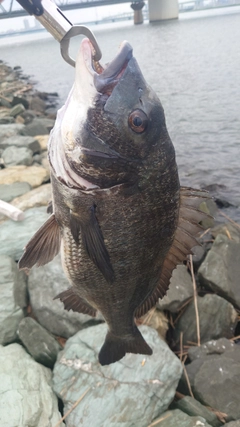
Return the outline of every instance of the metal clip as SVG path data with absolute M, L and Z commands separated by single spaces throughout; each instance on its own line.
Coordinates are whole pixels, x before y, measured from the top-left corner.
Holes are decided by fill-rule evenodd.
M 101 51 L 95 37 L 94 36 L 90 29 L 84 26 L 73 26 L 65 35 L 60 42 L 60 47 L 62 56 L 66 62 L 75 67 L 75 62 L 69 55 L 69 47 L 70 39 L 78 35 L 85 35 L 91 42 L 95 50 L 94 57 L 95 60 L 98 61 L 101 59 L 102 55 Z

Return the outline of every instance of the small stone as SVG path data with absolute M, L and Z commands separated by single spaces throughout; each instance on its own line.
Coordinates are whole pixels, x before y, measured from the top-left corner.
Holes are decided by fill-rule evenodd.
M 35 117 L 35 116 L 34 112 L 28 110 L 24 112 L 21 115 L 21 116 L 24 120 L 25 125 L 26 125 L 32 122 Z
M 36 135 L 35 138 L 39 143 L 41 147 L 42 152 L 43 151 L 47 150 L 48 146 L 49 135 L 47 134 L 45 135 Z
M 228 423 L 224 424 L 224 427 L 240 427 L 240 419 L 236 421 L 232 421 Z
M 35 154 L 35 153 L 39 153 L 41 151 L 41 147 L 39 143 L 35 137 L 18 135 L 15 135 L 11 137 L 6 139 L 0 143 L 0 148 L 7 148 L 12 146 L 21 147 L 25 147 L 29 149 Z
M 5 124 L 9 124 L 14 123 L 14 118 L 10 116 L 3 116 L 5 117 L 1 117 L 0 120 L 0 125 Z
M 107 328 L 107 324 L 102 324 L 80 331 L 67 341 L 63 351 L 59 355 L 58 360 L 54 367 L 53 380 L 55 393 L 64 401 L 64 413 L 68 410 L 77 399 L 89 388 L 88 393 L 77 407 L 67 417 L 67 426 L 84 426 L 105 427 L 123 425 L 127 427 L 137 426 L 146 427 L 160 414 L 166 410 L 174 395 L 182 369 L 181 362 L 171 351 L 165 342 L 160 338 L 155 330 L 144 325 L 139 328 L 145 339 L 153 350 L 152 356 L 128 353 L 122 360 L 107 366 L 101 366 L 98 361 L 98 353 L 105 339 Z M 88 409 L 94 407 L 94 411 Z
M 6 345 L 16 340 L 17 338 L 17 331 L 19 323 L 24 316 L 22 308 L 16 303 L 14 295 L 14 291 L 18 283 L 19 275 L 20 277 L 20 282 L 22 279 L 22 273 L 20 276 L 16 264 L 10 257 L 2 255 L 0 258 L 0 311 L 1 315 L 0 322 L 0 344 Z M 26 291 L 26 283 L 25 285 L 25 293 Z
M 29 108 L 29 103 L 27 99 L 23 97 L 18 96 L 14 96 L 11 103 L 12 107 L 14 107 L 16 105 L 21 104 L 25 107 L 24 111 Z
M 26 147 L 22 147 L 18 148 L 18 147 L 13 146 L 7 148 L 3 151 L 2 156 L 4 163 L 5 167 L 7 167 L 17 165 L 23 165 L 30 166 L 33 162 L 33 152 L 27 148 Z
M 0 199 L 6 202 L 11 202 L 13 199 L 23 195 L 31 190 L 31 186 L 26 182 L 16 182 L 12 184 L 1 184 L 0 187 Z
M 0 255 L 7 255 L 18 261 L 23 253 L 23 249 L 34 234 L 43 224 L 48 218 L 49 216 L 46 212 L 46 207 L 28 209 L 25 213 L 25 220 L 17 222 L 16 221 L 8 220 L 0 225 L 0 241 L 4 243 L 0 247 Z
M 5 427 L 53 427 L 57 426 L 62 427 L 66 425 L 62 423 L 58 424 L 61 418 L 61 415 L 58 410 L 58 402 L 56 397 L 52 390 L 52 377 L 51 370 L 34 361 L 30 355 L 26 353 L 22 346 L 18 344 L 12 344 L 5 347 L 0 346 L 0 393 L 1 397 L 0 406 L 1 425 Z
M 239 284 L 240 270 L 240 243 L 229 239 L 228 235 L 218 234 L 211 249 L 208 253 L 198 272 L 199 281 L 204 286 L 212 290 L 234 304 L 239 310 L 240 306 L 240 288 Z
M 19 104 L 15 105 L 15 106 L 11 108 L 10 113 L 11 116 L 15 117 L 20 114 L 24 112 L 25 110 L 25 108 L 23 104 Z
M 38 111 L 36 112 L 44 113 L 46 108 L 46 105 L 44 101 L 36 95 L 34 95 L 30 100 L 30 106 L 31 110 Z
M 52 193 L 51 184 L 46 184 L 32 190 L 25 194 L 12 200 L 12 205 L 23 211 L 34 207 L 47 206 L 52 197 Z
M 0 126 L 0 143 L 5 139 L 10 137 L 14 135 L 20 134 L 20 133 L 24 128 L 25 127 L 23 124 L 19 124 L 13 123 L 15 124 L 4 124 Z
M 227 236 L 230 240 L 232 240 L 237 243 L 240 243 L 240 224 L 235 225 L 229 222 L 229 223 L 219 225 L 215 227 L 211 230 L 211 233 L 214 238 L 216 238 L 219 234 Z
M 171 279 L 169 289 L 163 299 L 158 301 L 158 308 L 162 310 L 168 310 L 173 313 L 179 311 L 186 301 L 193 297 L 193 289 L 192 280 L 190 275 L 185 265 L 178 265 L 174 271 Z
M 214 413 L 214 412 L 210 411 L 207 407 L 203 405 L 195 399 L 189 396 L 187 396 L 183 398 L 172 404 L 172 409 L 178 409 L 180 410 L 191 417 L 200 416 L 206 420 L 212 427 L 220 427 L 222 424 Z
M 226 350 L 229 351 L 233 351 L 235 344 L 229 340 L 225 338 L 221 338 L 217 340 L 212 340 L 198 347 L 199 346 L 190 347 L 188 351 L 188 356 L 191 361 L 203 358 L 204 357 L 213 354 L 220 355 L 226 352 Z
M 207 423 L 205 419 L 199 416 L 193 417 L 188 416 L 187 414 L 178 409 L 168 411 L 164 413 L 154 421 L 154 427 L 211 427 L 211 425 Z
M 19 337 L 26 348 L 33 358 L 38 362 L 49 368 L 53 368 L 57 358 L 58 352 L 60 351 L 61 347 L 53 336 L 33 319 L 28 316 L 20 321 L 18 332 Z
M 32 136 L 39 135 L 43 135 L 48 134 L 53 127 L 54 125 L 54 120 L 49 119 L 45 118 L 34 118 L 32 122 L 27 125 L 21 130 L 21 134 L 24 135 L 28 135 Z
M 19 166 L 14 166 L 4 169 L 0 170 L 0 184 L 12 184 L 16 182 L 27 182 L 33 188 L 40 186 L 43 183 L 49 180 L 50 176 L 47 170 L 40 166 L 32 166 L 28 167 L 23 165 L 17 165 Z
M 204 212 L 213 217 L 211 218 L 207 218 L 202 221 L 202 224 L 205 229 L 206 229 L 210 228 L 214 226 L 214 216 L 216 215 L 217 211 L 217 207 L 215 202 L 211 199 L 209 199 L 209 200 L 200 204 L 199 209 Z
M 231 304 L 219 296 L 212 294 L 208 294 L 203 297 L 197 297 L 197 301 L 199 317 L 200 333 L 201 344 L 212 339 L 217 339 L 221 337 L 232 338 L 237 324 L 238 318 L 237 312 Z M 187 307 L 176 324 L 173 333 L 173 340 L 176 345 L 179 345 L 180 333 L 183 332 L 183 344 L 188 346 L 189 342 L 197 343 L 197 335 L 196 314 L 193 300 Z

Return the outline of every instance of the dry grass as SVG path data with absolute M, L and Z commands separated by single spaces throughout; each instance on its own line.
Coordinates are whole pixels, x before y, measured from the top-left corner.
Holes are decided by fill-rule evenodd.
M 153 422 L 149 425 L 147 426 L 149 427 L 153 427 L 159 424 L 163 421 L 170 417 L 171 415 L 172 414 L 169 414 L 165 415 L 165 416 L 158 419 Z

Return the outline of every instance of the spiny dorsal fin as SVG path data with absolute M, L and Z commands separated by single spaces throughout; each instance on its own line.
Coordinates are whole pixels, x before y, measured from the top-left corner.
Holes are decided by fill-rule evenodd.
M 26 246 L 24 250 L 24 253 L 19 261 L 19 269 L 31 269 L 35 264 L 39 267 L 44 265 L 51 261 L 58 253 L 60 249 L 61 239 L 60 228 L 53 213 L 44 224 L 40 228 L 31 239 Z
M 62 292 L 55 297 L 54 300 L 59 298 L 64 305 L 64 309 L 68 310 L 68 312 L 71 308 L 73 311 L 85 314 L 87 314 L 93 317 L 96 317 L 96 309 L 95 309 L 83 299 L 76 294 L 73 287 L 72 287 L 67 290 Z
M 181 187 L 180 192 L 180 204 L 178 225 L 174 236 L 174 240 L 170 249 L 163 263 L 159 282 L 158 284 L 148 299 L 140 306 L 135 310 L 135 317 L 140 317 L 147 313 L 157 302 L 159 298 L 163 298 L 168 289 L 173 270 L 187 258 L 187 255 L 192 253 L 191 250 L 194 246 L 201 244 L 196 239 L 197 233 L 203 229 L 199 222 L 210 216 L 198 209 L 199 205 L 205 200 L 211 198 L 208 192 L 204 190 L 197 190 L 186 187 Z

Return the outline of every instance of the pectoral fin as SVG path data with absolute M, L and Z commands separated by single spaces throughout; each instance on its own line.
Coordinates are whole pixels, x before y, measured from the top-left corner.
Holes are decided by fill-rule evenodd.
M 68 310 L 68 312 L 71 308 L 73 311 L 81 313 L 91 315 L 89 316 L 95 317 L 96 315 L 96 310 L 89 304 L 83 299 L 76 294 L 73 287 L 57 295 L 54 299 L 54 300 L 59 298 L 64 305 L 64 309 Z
M 162 267 L 160 279 L 158 284 L 151 295 L 136 309 L 135 314 L 136 317 L 140 317 L 147 313 L 157 302 L 159 298 L 163 298 L 168 289 L 173 270 L 187 258 L 187 255 L 192 253 L 191 250 L 194 246 L 201 244 L 196 239 L 196 235 L 203 229 L 199 222 L 210 216 L 198 209 L 199 205 L 205 200 L 211 198 L 208 192 L 203 190 L 196 190 L 186 187 L 181 187 L 180 192 L 180 204 L 178 225 L 175 234 L 173 243 L 165 259 Z
M 60 229 L 53 213 L 39 230 L 35 234 L 28 243 L 24 249 L 24 253 L 19 261 L 19 269 L 31 269 L 36 263 L 37 267 L 38 267 L 46 264 L 52 260 L 58 253 L 60 249 L 61 239 Z
M 81 233 L 82 242 L 85 249 L 89 257 L 101 272 L 107 281 L 111 284 L 114 280 L 114 272 L 111 263 L 109 254 L 105 245 L 103 235 L 98 223 L 95 213 L 95 209 L 94 206 L 90 208 L 89 217 L 84 220 L 81 218 L 71 214 L 70 224 L 71 232 L 77 244 L 79 241 L 79 233 Z

